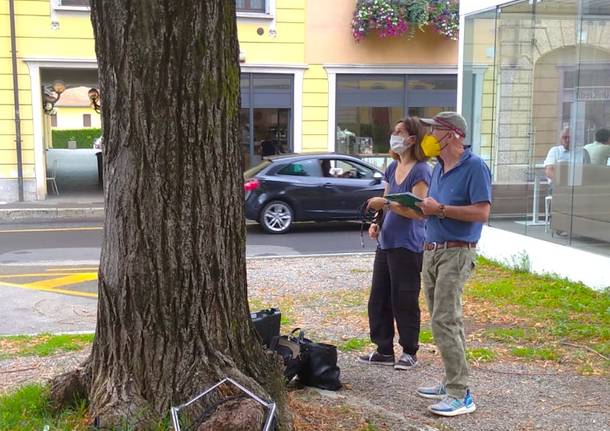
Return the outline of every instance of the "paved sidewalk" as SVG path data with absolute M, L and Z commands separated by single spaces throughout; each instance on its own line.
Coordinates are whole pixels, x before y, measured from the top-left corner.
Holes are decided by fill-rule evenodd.
M 28 223 L 45 222 L 61 220 L 63 221 L 76 220 L 100 220 L 104 218 L 104 201 L 102 193 L 89 192 L 87 193 L 67 193 L 66 195 L 54 196 L 49 196 L 47 200 L 22 202 L 0 203 L 0 224 Z

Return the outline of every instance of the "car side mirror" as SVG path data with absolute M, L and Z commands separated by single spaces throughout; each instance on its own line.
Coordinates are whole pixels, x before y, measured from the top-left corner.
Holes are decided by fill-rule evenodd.
M 381 183 L 381 182 L 383 178 L 383 174 L 382 174 L 379 172 L 374 172 L 373 175 L 373 184 L 377 184 Z

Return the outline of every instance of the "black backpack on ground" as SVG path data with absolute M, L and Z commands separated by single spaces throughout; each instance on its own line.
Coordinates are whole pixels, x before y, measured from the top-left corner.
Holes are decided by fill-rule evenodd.
M 285 336 L 277 337 L 272 344 L 272 350 L 276 351 L 284 359 L 285 370 L 284 374 L 288 383 L 296 374 L 301 383 L 307 386 L 317 387 L 322 389 L 335 391 L 341 388 L 340 377 L 340 370 L 337 364 L 337 351 L 336 346 L 328 344 L 314 342 L 304 337 L 304 332 L 298 328 L 293 330 L 290 336 Z M 298 337 L 293 336 L 299 330 Z
M 279 309 L 273 308 L 265 309 L 251 314 L 251 318 L 257 332 L 260 336 L 264 345 L 269 348 L 271 345 L 273 338 L 279 336 L 281 320 L 281 313 Z

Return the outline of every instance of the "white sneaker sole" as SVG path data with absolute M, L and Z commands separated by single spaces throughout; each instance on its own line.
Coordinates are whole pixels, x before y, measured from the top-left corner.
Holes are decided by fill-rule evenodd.
M 443 399 L 446 394 L 426 394 L 416 391 L 417 395 L 423 398 L 430 399 L 439 399 L 437 400 Z
M 410 370 L 417 367 L 417 363 L 413 364 L 415 365 L 406 365 L 394 364 L 394 369 L 399 370 Z
M 476 410 L 476 406 L 474 403 L 469 407 L 463 407 L 459 409 L 452 411 L 439 411 L 433 410 L 430 405 L 427 409 L 433 414 L 441 416 L 450 417 L 466 414 L 474 412 Z
M 364 363 L 369 365 L 384 366 L 394 366 L 394 362 L 390 362 L 386 363 L 382 362 L 377 362 L 365 360 L 358 358 L 357 362 Z

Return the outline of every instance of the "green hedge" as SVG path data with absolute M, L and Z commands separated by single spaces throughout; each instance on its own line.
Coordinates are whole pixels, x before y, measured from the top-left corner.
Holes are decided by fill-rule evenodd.
M 100 128 L 86 128 L 84 129 L 56 129 L 52 130 L 52 140 L 53 144 L 52 147 L 56 149 L 68 149 L 68 140 L 75 140 L 77 143 L 77 148 L 91 149 L 93 147 L 93 143 L 96 138 L 100 137 L 102 133 Z

